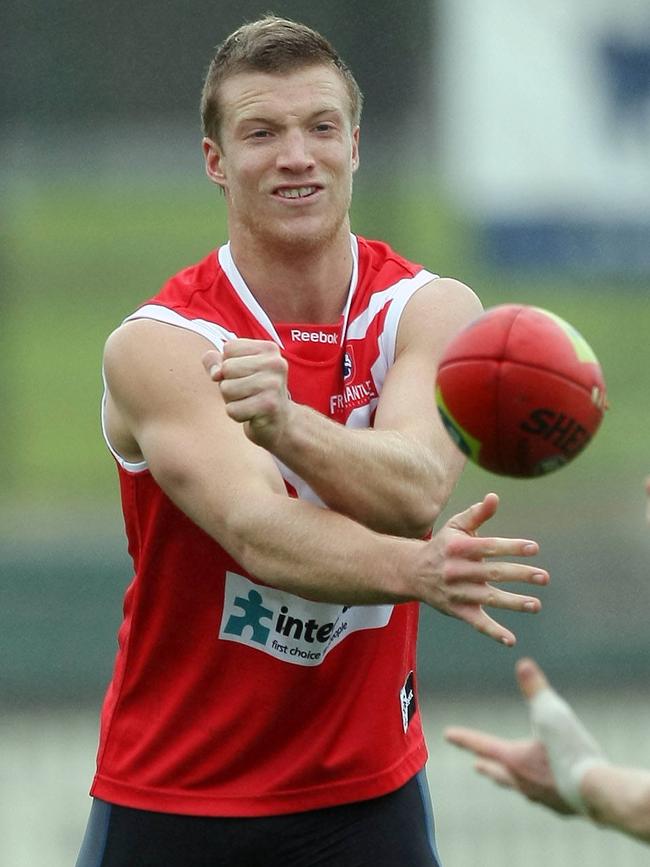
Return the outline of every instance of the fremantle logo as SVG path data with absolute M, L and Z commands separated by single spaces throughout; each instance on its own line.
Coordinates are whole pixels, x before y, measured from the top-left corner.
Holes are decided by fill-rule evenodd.
M 364 382 L 355 384 L 345 385 L 341 393 L 330 396 L 330 414 L 334 415 L 338 411 L 350 408 L 355 408 L 369 404 L 372 399 L 378 397 L 373 381 L 369 379 Z

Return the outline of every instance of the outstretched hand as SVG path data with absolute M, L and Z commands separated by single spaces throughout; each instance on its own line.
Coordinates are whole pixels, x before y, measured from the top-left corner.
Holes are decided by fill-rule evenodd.
M 477 758 L 474 769 L 499 785 L 519 791 L 529 800 L 540 803 L 561 814 L 571 814 L 576 812 L 561 796 L 557 788 L 549 760 L 547 749 L 541 740 L 531 738 L 515 740 L 505 739 L 483 731 L 461 727 L 450 727 L 445 730 L 445 737 L 450 743 L 474 753 Z M 516 672 L 518 683 L 525 698 L 530 700 L 549 687 L 545 675 L 533 660 L 523 659 L 517 663 Z
M 549 577 L 546 570 L 501 558 L 535 556 L 539 550 L 537 543 L 532 540 L 478 536 L 477 531 L 497 512 L 499 497 L 491 492 L 483 500 L 451 518 L 432 538 L 429 544 L 430 567 L 435 575 L 424 574 L 425 589 L 421 597 L 424 602 L 444 613 L 466 622 L 482 633 L 508 646 L 514 645 L 516 641 L 514 633 L 500 624 L 486 613 L 485 606 L 506 610 L 534 613 L 540 610 L 541 604 L 538 598 L 507 591 L 494 586 L 495 583 L 510 582 L 530 583 L 542 586 L 548 583 Z

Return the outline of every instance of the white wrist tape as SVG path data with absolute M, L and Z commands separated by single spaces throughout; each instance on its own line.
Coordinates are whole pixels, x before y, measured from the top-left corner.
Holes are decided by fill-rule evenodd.
M 582 780 L 586 772 L 595 765 L 607 764 L 607 761 L 599 746 L 578 718 L 568 703 L 557 694 L 552 688 L 548 687 L 537 694 L 529 703 L 533 732 L 546 746 L 551 767 L 559 793 L 564 800 L 579 813 L 587 813 L 580 789 Z

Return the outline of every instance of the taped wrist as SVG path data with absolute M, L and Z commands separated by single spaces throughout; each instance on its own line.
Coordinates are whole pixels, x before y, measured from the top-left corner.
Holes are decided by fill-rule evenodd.
M 581 794 L 581 782 L 587 770 L 595 765 L 607 764 L 607 761 L 598 744 L 581 722 L 568 703 L 557 694 L 552 688 L 548 687 L 537 694 L 529 703 L 533 731 L 536 737 L 542 741 L 546 747 L 557 788 L 562 798 L 577 812 L 584 814 L 588 812 Z

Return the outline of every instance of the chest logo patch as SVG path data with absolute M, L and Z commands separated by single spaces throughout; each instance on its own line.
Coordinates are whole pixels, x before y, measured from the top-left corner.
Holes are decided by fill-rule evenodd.
M 285 662 L 305 666 L 320 665 L 330 650 L 352 633 L 364 629 L 382 628 L 388 624 L 393 610 L 393 605 L 367 606 L 346 606 L 327 603 L 312 602 L 277 589 L 258 585 L 235 573 L 227 572 L 224 595 L 224 605 L 219 632 L 220 639 L 241 643 L 259 650 Z
M 414 683 L 414 674 L 412 670 L 408 675 L 400 691 L 400 706 L 403 730 L 406 734 L 411 720 L 415 713 L 416 707 L 416 703 Z
M 354 353 L 351 346 L 348 345 L 343 356 L 343 378 L 346 383 L 354 378 L 355 371 Z

